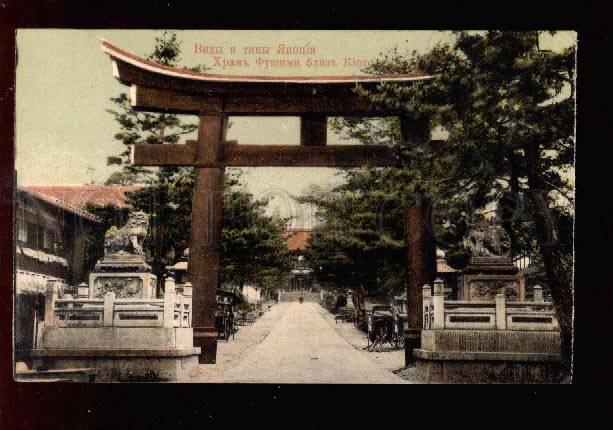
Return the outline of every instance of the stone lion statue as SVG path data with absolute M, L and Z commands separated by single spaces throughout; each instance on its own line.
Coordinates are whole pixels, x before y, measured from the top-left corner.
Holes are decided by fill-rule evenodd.
M 105 234 L 104 246 L 105 250 L 105 254 L 113 254 L 123 252 L 139 255 L 145 255 L 142 246 L 143 242 L 147 234 L 149 223 L 149 215 L 141 211 L 130 213 L 127 223 L 123 227 L 119 229 L 115 226 L 111 227 Z
M 478 222 L 470 230 L 468 235 L 464 241 L 464 246 L 471 251 L 473 256 L 506 256 L 510 250 L 510 240 L 508 234 L 501 226 L 488 224 L 484 222 Z

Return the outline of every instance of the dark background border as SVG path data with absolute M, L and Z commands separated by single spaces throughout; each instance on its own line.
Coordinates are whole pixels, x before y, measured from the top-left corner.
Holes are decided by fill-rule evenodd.
M 382 427 L 395 423 L 402 426 L 434 425 L 448 419 L 459 426 L 492 418 L 490 425 L 507 421 L 520 426 L 526 414 L 534 414 L 550 424 L 576 414 L 591 418 L 597 413 L 613 416 L 611 393 L 612 290 L 611 275 L 613 268 L 610 247 L 612 221 L 609 200 L 611 163 L 607 155 L 613 142 L 609 106 L 612 101 L 610 58 L 612 53 L 609 30 L 611 14 L 604 2 L 558 3 L 546 8 L 536 1 L 490 2 L 488 6 L 479 6 L 462 1 L 425 3 L 416 1 L 387 4 L 372 1 L 337 7 L 326 1 L 324 7 L 313 2 L 268 6 L 258 3 L 202 2 L 201 6 L 173 1 L 123 2 L 118 1 L 0 0 L 0 365 L 0 428 L 109 428 L 115 421 L 134 428 L 147 428 L 154 424 L 167 424 L 171 428 L 193 421 L 200 425 L 230 426 L 241 418 L 258 427 L 279 426 L 292 427 L 338 423 L 346 427 L 373 419 Z M 29 28 L 290 29 L 482 29 L 486 28 L 525 29 L 574 29 L 579 31 L 577 171 L 575 361 L 574 385 L 568 386 L 414 386 L 410 387 L 352 386 L 149 384 L 64 384 L 14 383 L 12 376 L 12 314 L 13 232 L 15 28 Z M 602 395 L 587 384 L 603 385 Z

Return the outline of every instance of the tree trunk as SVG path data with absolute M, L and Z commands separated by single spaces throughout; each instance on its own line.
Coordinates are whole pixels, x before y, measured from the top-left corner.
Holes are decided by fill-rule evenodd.
M 547 192 L 544 186 L 539 148 L 535 145 L 530 147 L 526 152 L 527 170 L 529 191 L 528 195 L 532 208 L 532 215 L 540 251 L 543 261 L 562 336 L 562 350 L 563 360 L 566 370 L 569 370 L 572 350 L 572 337 L 573 333 L 572 320 L 573 298 L 571 287 L 565 275 L 563 268 L 562 254 L 557 238 L 556 229 L 549 209 Z
M 408 332 L 406 338 L 407 344 L 406 353 L 407 361 L 411 361 L 413 349 L 419 348 L 421 344 L 421 330 L 423 326 L 422 295 L 423 284 L 432 284 L 436 276 L 436 246 L 431 223 L 431 203 L 427 198 L 420 201 L 412 204 L 407 207 L 405 214 L 405 239 L 408 270 L 407 303 Z
M 152 271 L 157 278 L 156 283 L 156 293 L 157 297 L 161 297 L 164 289 L 164 282 L 163 278 L 165 273 L 165 266 L 162 261 L 162 253 L 163 245 L 161 232 L 158 229 L 156 236 L 154 240 L 154 246 L 152 266 Z
M 364 302 L 364 290 L 361 284 L 356 289 L 357 298 L 356 309 L 356 310 L 360 310 L 363 308 Z
M 516 222 L 514 222 L 517 214 L 520 209 L 519 205 L 520 187 L 518 176 L 518 169 L 519 169 L 517 157 L 512 152 L 509 156 L 511 169 L 509 181 L 509 186 L 510 190 L 500 199 L 500 208 L 502 221 L 501 225 L 508 235 L 510 240 L 510 254 L 514 257 L 518 252 L 518 243 L 517 236 L 515 232 Z
M 160 297 L 163 295 L 164 283 L 165 266 L 160 262 L 155 259 L 152 263 L 152 271 L 156 278 L 156 297 Z

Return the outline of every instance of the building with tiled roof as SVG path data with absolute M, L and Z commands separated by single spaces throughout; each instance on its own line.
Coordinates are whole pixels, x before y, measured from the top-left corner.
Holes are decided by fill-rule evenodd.
M 126 194 L 141 189 L 145 185 L 114 185 L 88 184 L 86 185 L 24 185 L 21 188 L 29 192 L 33 192 L 69 205 L 78 208 L 84 209 L 87 203 L 98 206 L 105 206 L 109 205 L 121 208 L 130 208 L 126 198 Z
M 100 222 L 100 218 L 84 209 L 84 205 L 75 205 L 43 192 L 41 192 L 28 186 L 19 186 L 17 190 L 18 193 L 24 193 L 41 201 L 43 201 L 64 211 L 66 211 L 94 222 Z
M 126 193 L 140 189 L 142 185 L 121 186 L 115 185 L 22 185 L 17 187 L 15 194 L 15 285 L 16 292 L 15 303 L 15 343 L 16 359 L 27 361 L 33 344 L 33 334 L 36 324 L 42 317 L 40 310 L 44 299 L 43 295 L 48 281 L 56 281 L 61 284 L 74 286 L 86 279 L 88 267 L 88 248 L 91 244 L 90 232 L 99 230 L 102 220 L 97 216 L 86 209 L 88 203 L 100 206 L 112 205 L 123 211 L 127 211 L 130 207 L 126 200 Z
M 313 271 L 304 255 L 309 240 L 312 235 L 312 229 L 300 228 L 286 228 L 285 235 L 288 249 L 295 259 L 291 275 L 285 288 L 286 291 L 305 290 L 317 290 L 318 286 L 313 274 Z
M 36 324 L 42 317 L 40 310 L 44 299 L 43 295 L 48 281 L 54 281 L 64 284 L 70 283 L 74 285 L 85 278 L 85 261 L 88 233 L 99 226 L 101 220 L 93 214 L 79 207 L 44 194 L 18 187 L 15 193 L 15 278 L 15 351 L 17 360 L 27 360 L 33 344 L 33 335 Z
M 308 241 L 312 234 L 312 229 L 308 229 L 288 228 L 285 233 L 287 242 L 288 250 L 291 252 L 301 252 L 305 250 L 307 246 Z

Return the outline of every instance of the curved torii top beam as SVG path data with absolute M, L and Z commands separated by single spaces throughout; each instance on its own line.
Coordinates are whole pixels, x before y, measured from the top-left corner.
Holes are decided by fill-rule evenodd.
M 339 85 L 361 83 L 404 82 L 431 79 L 432 76 L 421 73 L 366 75 L 322 76 L 264 76 L 230 75 L 197 72 L 186 69 L 162 65 L 139 57 L 118 47 L 105 39 L 101 39 L 101 49 L 108 54 L 116 65 L 131 65 L 140 70 L 143 74 L 150 73 L 161 76 L 167 76 L 190 81 L 201 82 L 204 89 L 208 83 L 219 82 L 228 84 L 235 83 L 262 83 L 285 84 L 308 84 L 312 85 L 321 84 Z M 114 66 L 115 76 L 121 80 L 130 82 L 130 76 L 124 73 L 126 68 Z
M 219 102 L 224 112 L 230 115 L 287 115 L 318 114 L 328 116 L 385 114 L 382 111 L 356 95 L 352 89 L 359 85 L 372 86 L 383 83 L 407 83 L 428 80 L 433 76 L 421 73 L 373 75 L 329 76 L 250 76 L 203 73 L 175 67 L 166 66 L 141 58 L 103 39 L 101 39 L 101 49 L 110 56 L 113 64 L 113 75 L 123 83 L 131 86 L 132 103 L 135 107 L 148 110 L 165 109 L 179 111 L 196 111 L 208 110 L 215 101 Z M 202 104 L 206 98 L 206 107 Z

